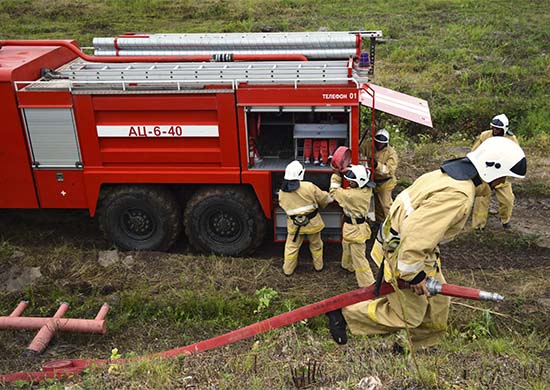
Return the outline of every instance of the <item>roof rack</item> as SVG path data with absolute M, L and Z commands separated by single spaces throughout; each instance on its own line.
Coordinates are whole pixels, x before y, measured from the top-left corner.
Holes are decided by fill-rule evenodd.
M 214 86 L 223 92 L 236 89 L 239 83 L 258 84 L 289 84 L 295 86 L 317 84 L 345 84 L 352 83 L 357 84 L 369 81 L 351 69 L 350 61 L 290 61 L 268 62 L 206 62 L 194 63 L 190 62 L 174 63 L 96 63 L 77 59 L 56 70 L 44 70 L 42 79 L 32 82 L 16 81 L 16 88 L 28 90 L 64 90 L 99 93 L 143 93 L 148 91 L 152 93 L 204 92 L 213 93 L 211 88 L 204 90 L 205 86 Z

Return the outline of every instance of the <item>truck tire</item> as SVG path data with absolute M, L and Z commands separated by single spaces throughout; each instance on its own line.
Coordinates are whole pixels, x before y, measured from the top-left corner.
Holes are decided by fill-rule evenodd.
M 184 216 L 185 231 L 190 244 L 197 250 L 204 252 L 230 256 L 240 256 L 252 253 L 262 242 L 265 234 L 266 220 L 262 211 L 255 197 L 246 189 L 231 187 L 220 187 L 218 188 L 205 188 L 196 192 L 186 205 Z
M 116 187 L 108 192 L 102 199 L 98 213 L 100 226 L 108 238 L 119 248 L 123 250 L 153 250 L 164 251 L 171 247 L 179 235 L 181 228 L 181 209 L 171 192 L 163 187 L 131 185 L 127 186 Z

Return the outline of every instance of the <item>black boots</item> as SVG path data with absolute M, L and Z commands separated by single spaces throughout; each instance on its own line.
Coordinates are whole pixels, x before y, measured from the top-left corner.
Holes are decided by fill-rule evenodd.
M 329 321 L 329 327 L 330 333 L 332 337 L 336 343 L 342 345 L 347 343 L 346 322 L 342 314 L 341 309 L 339 309 L 326 313 Z

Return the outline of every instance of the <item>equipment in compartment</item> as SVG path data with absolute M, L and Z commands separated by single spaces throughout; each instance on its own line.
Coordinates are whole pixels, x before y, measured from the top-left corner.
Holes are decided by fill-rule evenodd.
M 292 160 L 297 159 L 307 164 L 313 164 L 318 169 L 324 169 L 328 167 L 333 154 L 339 145 L 347 145 L 349 128 L 348 122 L 348 115 L 343 112 L 295 112 L 291 111 L 271 112 L 248 112 L 247 117 L 249 156 L 249 167 L 253 169 L 270 170 L 281 170 Z M 292 107 L 284 107 L 289 110 Z
M 348 127 L 347 123 L 296 123 L 294 126 L 295 152 L 297 159 L 303 159 L 305 164 L 311 163 L 311 155 L 313 158 L 313 164 L 317 166 L 324 167 L 328 165 L 337 147 L 342 145 L 346 145 L 348 140 Z
M 249 164 L 252 165 L 262 162 L 263 160 L 256 144 L 256 140 L 260 133 L 261 119 L 260 114 L 253 115 L 249 115 L 248 127 L 249 131 L 248 143 L 249 155 Z
M 332 161 L 333 156 L 338 146 L 338 140 L 333 138 L 331 139 L 329 139 L 329 145 L 328 143 L 329 153 L 328 160 L 329 162 Z
M 313 153 L 313 163 L 314 165 L 323 167 L 327 165 L 332 159 L 334 153 L 338 146 L 338 139 L 332 138 L 327 140 L 325 139 L 316 139 L 306 138 L 303 142 L 303 160 L 306 165 L 312 163 L 311 157 Z
M 311 164 L 311 159 L 313 144 L 313 140 L 310 138 L 305 138 L 304 141 L 303 150 L 303 154 L 304 164 Z
M 253 146 L 255 157 L 254 159 L 249 158 L 249 163 L 250 167 L 269 170 L 274 169 L 284 169 L 284 166 L 293 159 L 293 142 L 292 131 L 293 113 L 254 112 L 247 115 L 248 121 L 248 129 L 250 142 Z M 258 161 L 258 157 L 262 156 Z M 252 150 L 249 155 L 252 155 Z

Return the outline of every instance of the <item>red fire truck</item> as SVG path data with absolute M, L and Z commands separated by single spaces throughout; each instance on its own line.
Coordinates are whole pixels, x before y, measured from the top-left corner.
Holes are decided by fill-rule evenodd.
M 130 35 L 94 39 L 95 55 L 85 55 L 74 41 L 0 41 L 0 109 L 2 141 L 0 147 L 0 208 L 88 209 L 91 216 L 98 218 L 103 231 L 119 248 L 129 250 L 167 250 L 183 231 L 195 249 L 226 255 L 244 255 L 256 249 L 272 226 L 274 240 L 285 240 L 286 216 L 277 205 L 277 193 L 287 164 L 312 153 L 321 153 L 319 165 L 307 165 L 306 178 L 327 190 L 331 169 L 323 164 L 327 148 L 345 145 L 352 149 L 352 163 L 358 163 L 361 104 L 371 108 L 373 128 L 375 108 L 431 127 L 429 108 L 425 101 L 369 83 L 374 67 L 374 47 L 380 32 L 354 32 Z M 340 239 L 341 211 L 336 205 L 321 212 L 326 223 L 325 239 Z

